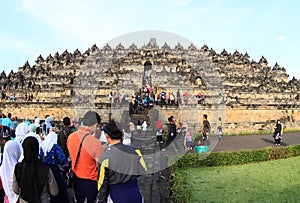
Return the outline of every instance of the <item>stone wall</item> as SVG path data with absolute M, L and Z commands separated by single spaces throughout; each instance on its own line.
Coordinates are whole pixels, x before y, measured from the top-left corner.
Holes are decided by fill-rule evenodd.
M 238 105 L 232 108 L 225 106 L 183 106 L 178 108 L 176 107 L 165 107 L 155 106 L 154 109 L 159 111 L 159 118 L 166 122 L 168 117 L 173 115 L 179 124 L 181 122 L 185 119 L 189 122 L 189 128 L 191 132 L 197 132 L 202 129 L 202 115 L 207 114 L 212 127 L 212 131 L 216 132 L 216 124 L 219 117 L 222 118 L 224 129 L 224 133 L 236 133 L 266 131 L 271 130 L 276 119 L 281 119 L 285 130 L 300 130 L 300 108 L 298 107 L 281 108 L 268 106 L 248 107 Z M 123 114 L 128 112 L 128 106 L 118 107 L 105 107 L 99 108 L 95 107 L 91 108 L 84 105 L 74 107 L 63 105 L 59 106 L 51 104 L 27 104 L 25 103 L 21 105 L 9 104 L 2 104 L 2 113 L 6 114 L 10 112 L 22 119 L 26 117 L 33 120 L 36 115 L 42 119 L 47 115 L 50 115 L 56 121 L 61 121 L 64 116 L 73 117 L 77 120 L 83 117 L 84 113 L 90 110 L 96 110 L 101 116 L 103 122 L 107 122 L 111 118 L 121 121 Z
M 274 107 L 264 106 L 260 106 L 256 108 L 247 108 L 242 106 L 238 106 L 234 108 L 227 108 L 224 106 L 218 108 L 214 107 L 186 108 L 179 110 L 175 108 L 170 108 L 164 109 L 164 116 L 162 119 L 166 121 L 169 116 L 173 115 L 178 122 L 182 122 L 186 118 L 189 122 L 190 128 L 192 132 L 197 132 L 202 129 L 202 118 L 203 114 L 207 114 L 212 128 L 212 132 L 216 132 L 217 127 L 216 125 L 219 117 L 223 118 L 222 119 L 223 125 L 223 129 L 224 133 L 238 133 L 266 131 L 271 131 L 276 120 L 279 119 L 282 121 L 285 130 L 300 130 L 300 111 L 299 107 L 288 108 L 284 109 L 279 109 Z

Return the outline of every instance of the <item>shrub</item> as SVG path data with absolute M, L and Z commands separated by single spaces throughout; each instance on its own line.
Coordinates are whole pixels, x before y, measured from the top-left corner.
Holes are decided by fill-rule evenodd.
M 266 148 L 249 150 L 245 150 L 229 152 L 213 152 L 206 155 L 208 156 L 203 156 L 203 154 L 197 155 L 191 154 L 187 154 L 183 156 L 176 163 L 176 167 L 182 168 L 185 167 L 211 166 L 220 166 L 235 165 L 257 162 L 280 159 L 292 157 L 300 155 L 300 145 L 290 145 L 292 146 L 274 148 L 270 147 Z
M 177 173 L 173 173 L 171 176 L 171 184 L 170 188 L 171 194 L 172 199 L 177 203 L 183 203 L 188 202 L 191 196 L 191 190 L 188 186 L 186 182 L 186 178 L 184 177 L 188 174 Z M 174 168 L 173 169 L 174 171 Z
M 269 147 L 269 148 L 258 149 L 237 151 L 231 152 L 216 152 L 208 153 L 208 156 L 203 155 L 203 152 L 199 155 L 189 154 L 183 155 L 181 159 L 178 159 L 176 163 L 172 168 L 172 173 L 175 174 L 172 178 L 170 190 L 173 198 L 174 202 L 189 202 L 191 195 L 191 191 L 186 182 L 185 176 L 188 175 L 182 172 L 176 172 L 176 169 L 180 168 L 191 167 L 214 166 L 223 166 L 243 164 L 255 162 L 259 162 L 271 160 L 282 159 L 296 156 L 300 156 L 300 145 L 290 145 L 292 146 L 273 148 Z
M 162 140 L 165 142 L 167 140 L 167 136 L 168 136 L 166 131 L 165 130 L 162 136 Z

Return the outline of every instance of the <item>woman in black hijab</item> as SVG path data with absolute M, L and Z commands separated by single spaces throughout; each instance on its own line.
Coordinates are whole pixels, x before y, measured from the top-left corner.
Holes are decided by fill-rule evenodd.
M 15 193 L 20 195 L 20 202 L 37 203 L 49 203 L 49 193 L 54 196 L 58 194 L 58 188 L 54 176 L 52 172 L 47 165 L 42 163 L 39 159 L 39 144 L 38 140 L 34 137 L 27 137 L 23 142 L 22 146 L 23 148 L 24 158 L 22 162 L 17 164 L 15 167 L 13 182 L 13 190 Z

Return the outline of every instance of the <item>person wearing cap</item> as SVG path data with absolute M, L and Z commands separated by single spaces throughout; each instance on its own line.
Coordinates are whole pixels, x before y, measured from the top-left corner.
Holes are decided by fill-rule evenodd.
M 122 132 L 114 120 L 113 120 L 103 127 L 104 132 L 110 147 L 99 159 L 99 170 L 98 189 L 99 191 L 95 202 L 101 203 L 105 203 L 110 200 L 115 203 L 121 203 L 126 202 L 135 203 L 139 203 L 143 202 L 143 198 L 139 189 L 137 178 L 138 176 L 143 174 L 147 171 L 147 167 L 143 158 L 140 150 L 123 144 L 122 141 Z
M 84 203 L 86 198 L 88 203 L 93 203 L 97 195 L 98 164 L 97 160 L 98 160 L 102 153 L 102 146 L 100 141 L 96 137 L 92 136 L 97 133 L 96 130 L 101 121 L 100 115 L 94 111 L 88 111 L 82 119 L 82 126 L 79 127 L 77 131 L 70 134 L 67 140 L 67 146 L 72 162 L 72 169 L 75 175 L 74 180 L 74 190 L 77 203 Z M 82 143 L 81 149 L 79 152 L 80 143 Z

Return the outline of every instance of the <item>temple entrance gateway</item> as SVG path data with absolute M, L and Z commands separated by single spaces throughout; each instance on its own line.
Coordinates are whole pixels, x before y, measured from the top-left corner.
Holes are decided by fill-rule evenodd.
M 152 67 L 152 63 L 150 61 L 146 61 L 144 64 L 144 70 L 142 84 L 143 86 L 147 84 L 151 85 L 151 77 Z

